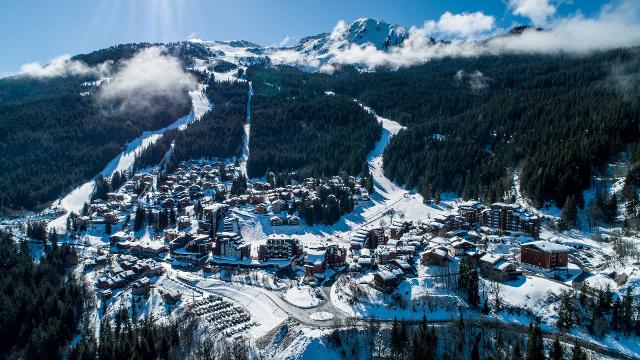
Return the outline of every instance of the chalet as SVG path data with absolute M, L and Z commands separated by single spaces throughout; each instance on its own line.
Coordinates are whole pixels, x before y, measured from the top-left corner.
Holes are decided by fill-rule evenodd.
M 254 210 L 256 214 L 265 214 L 268 212 L 268 208 L 266 203 L 260 203 L 256 205 L 255 210 Z
M 177 291 L 170 290 L 166 290 L 163 296 L 165 302 L 172 304 L 175 304 L 182 299 L 182 293 Z
M 378 245 L 385 245 L 387 240 L 384 232 L 384 228 L 380 227 L 377 228 L 369 229 L 364 239 L 364 244 L 363 242 L 364 247 L 370 249 L 374 249 L 378 247 Z
M 250 244 L 246 243 L 237 233 L 218 233 L 216 237 L 215 244 L 213 251 L 213 255 L 240 260 L 251 257 L 251 249 Z
M 394 221 L 392 225 L 389 227 L 390 231 L 390 233 L 389 237 L 393 239 L 399 239 L 406 233 L 410 230 L 412 223 L 408 221 Z
M 190 226 L 191 224 L 191 219 L 187 216 L 181 216 L 179 217 L 178 218 L 178 228 L 179 230 L 183 230 Z
M 327 246 L 326 250 L 325 257 L 327 265 L 331 267 L 335 267 L 342 266 L 346 263 L 347 249 L 341 247 L 335 244 Z
M 287 204 L 284 200 L 278 199 L 271 203 L 272 212 L 275 214 L 275 213 L 279 213 L 283 210 L 284 210 Z
M 316 249 L 308 249 L 306 255 L 304 269 L 305 267 L 305 276 L 309 277 L 313 276 L 317 276 L 319 274 L 324 273 L 325 269 L 326 259 L 326 250 L 323 248 L 318 248 Z
M 359 257 L 358 255 L 357 259 L 357 263 L 362 269 L 366 269 L 371 268 L 374 263 L 374 260 L 371 255 L 371 251 L 365 248 L 360 251 Z
M 373 285 L 378 288 L 386 292 L 390 292 L 397 286 L 399 282 L 403 280 L 404 274 L 402 270 L 396 267 L 379 266 L 381 267 L 373 274 Z
M 569 248 L 563 245 L 541 240 L 527 243 L 521 245 L 521 265 L 526 268 L 543 271 L 544 272 L 560 270 L 566 270 L 568 265 L 568 258 Z
M 479 264 L 482 275 L 487 278 L 499 281 L 517 280 L 521 274 L 517 269 L 515 264 L 509 262 L 504 256 L 492 254 L 486 254 L 479 258 Z
M 110 241 L 111 245 L 116 245 L 114 244 L 118 243 L 126 242 L 132 239 L 133 237 L 132 235 L 123 231 L 119 231 L 114 234 L 110 236 Z
M 102 299 L 105 300 L 110 299 L 112 296 L 112 291 L 109 289 L 105 289 L 100 292 L 101 296 Z
M 150 286 L 150 281 L 148 278 L 144 277 L 134 282 L 131 285 L 132 293 L 135 295 L 141 296 L 143 295 L 149 290 Z
M 283 219 L 278 216 L 273 216 L 270 218 L 270 222 L 272 226 L 282 226 L 284 223 Z
M 168 229 L 164 231 L 164 237 L 165 241 L 169 242 L 169 243 L 179 237 L 181 234 L 180 232 L 174 229 Z
M 433 220 L 438 223 L 442 225 L 444 230 L 448 231 L 451 230 L 465 228 L 469 228 L 469 223 L 463 218 L 455 214 L 448 214 L 444 215 L 439 215 L 434 217 Z
M 410 264 L 406 261 L 401 259 L 395 259 L 390 262 L 393 264 L 403 271 L 405 275 L 411 274 L 413 273 L 413 269 Z
M 351 241 L 350 242 L 350 248 L 356 250 L 362 248 L 365 242 L 365 238 L 367 237 L 368 231 L 363 229 L 359 229 L 353 237 Z
M 130 247 L 129 252 L 133 255 L 141 257 L 155 257 L 168 250 L 167 246 L 166 246 L 159 241 L 139 241 L 141 242 L 136 242 Z
M 293 226 L 295 226 L 300 225 L 300 219 L 298 216 L 292 215 L 288 215 L 286 219 L 288 225 Z
M 453 238 L 448 248 L 450 256 L 454 256 L 461 257 L 465 256 L 469 253 L 476 250 L 476 245 L 466 240 L 457 237 Z
M 437 247 L 437 248 L 433 248 L 426 251 L 421 254 L 422 262 L 425 265 L 429 265 L 444 266 L 449 264 L 452 259 L 446 247 Z
M 374 251 L 374 256 L 376 260 L 377 263 L 382 264 L 386 264 L 391 260 L 395 259 L 397 254 L 396 253 L 395 249 L 392 250 L 389 246 L 385 245 L 379 245 Z
M 458 205 L 458 215 L 466 220 L 470 225 L 474 225 L 480 222 L 481 213 L 484 208 L 483 204 L 477 201 L 468 201 L 462 203 Z

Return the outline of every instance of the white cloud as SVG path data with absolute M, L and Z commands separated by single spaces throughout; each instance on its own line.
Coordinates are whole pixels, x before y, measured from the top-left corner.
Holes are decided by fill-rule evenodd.
M 284 47 L 293 45 L 298 41 L 297 38 L 293 37 L 291 37 L 288 35 L 287 35 L 280 41 L 279 45 L 280 47 Z
M 468 37 L 480 33 L 486 32 L 492 30 L 495 25 L 495 17 L 486 15 L 481 12 L 454 14 L 447 11 L 440 18 L 436 24 L 436 29 L 443 33 L 450 34 L 460 35 L 464 37 Z
M 327 64 L 321 64 L 321 72 L 332 72 L 336 66 L 344 64 L 359 64 L 372 68 L 383 66 L 397 68 L 425 63 L 431 59 L 452 56 L 468 57 L 489 54 L 516 53 L 537 53 L 544 54 L 559 53 L 582 54 L 593 51 L 640 45 L 640 3 L 636 0 L 628 0 L 617 3 L 605 5 L 595 17 L 586 17 L 579 15 L 553 20 L 545 31 L 527 30 L 518 36 L 497 36 L 476 42 L 472 35 L 467 37 L 458 37 L 447 44 L 439 42 L 434 43 L 430 41 L 430 37 L 441 32 L 440 21 L 426 21 L 422 27 L 412 27 L 406 40 L 399 46 L 390 48 L 387 52 L 370 45 L 345 44 L 341 42 L 329 50 Z M 347 25 L 341 20 L 335 28 L 340 29 Z
M 487 77 L 481 72 L 477 70 L 471 73 L 468 73 L 463 70 L 459 70 L 454 76 L 454 79 L 458 82 L 462 83 L 465 80 L 467 80 L 467 83 L 472 90 L 481 90 L 487 88 L 491 79 Z
M 529 18 L 535 25 L 542 25 L 546 23 L 547 19 L 555 14 L 557 9 L 549 0 L 509 0 L 509 6 L 513 12 L 513 14 Z
M 590 18 L 579 15 L 557 20 L 550 25 L 550 29 L 546 31 L 526 31 L 519 37 L 506 37 L 493 39 L 490 43 L 492 51 L 498 51 L 548 53 L 568 52 L 573 53 L 584 53 L 596 50 L 602 50 L 628 46 L 640 45 L 640 3 L 634 0 L 629 0 L 618 3 L 616 7 L 610 4 L 606 5 L 596 17 Z
M 113 75 L 113 80 L 100 88 L 100 98 L 106 100 L 124 100 L 123 106 L 144 106 L 148 100 L 155 96 L 167 96 L 171 97 L 180 95 L 185 90 L 190 90 L 196 87 L 196 80 L 184 70 L 177 58 L 166 54 L 164 47 L 151 47 L 142 50 L 133 57 L 123 62 L 118 72 Z
M 67 55 L 61 55 L 50 60 L 48 64 L 43 66 L 36 62 L 32 63 L 28 63 L 21 66 L 18 73 L 24 75 L 39 78 L 48 78 L 60 76 L 95 75 L 97 76 L 107 72 L 111 63 L 102 64 L 98 67 L 90 67 L 83 62 L 71 59 L 71 56 Z

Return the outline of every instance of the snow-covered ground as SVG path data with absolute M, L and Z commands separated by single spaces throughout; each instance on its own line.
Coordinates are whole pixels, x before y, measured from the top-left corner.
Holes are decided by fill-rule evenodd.
M 310 315 L 310 318 L 314 320 L 324 321 L 333 319 L 334 317 L 334 315 L 332 313 L 328 312 L 315 312 Z
M 285 292 L 283 298 L 289 303 L 295 306 L 302 308 L 311 308 L 316 307 L 323 301 L 319 298 L 317 290 L 307 285 L 302 286 L 296 286 L 292 287 Z
M 241 156 L 239 160 L 241 172 L 246 176 L 247 174 L 247 163 L 249 156 L 250 150 L 249 143 L 250 139 L 251 119 L 251 104 L 253 93 L 252 85 L 250 81 L 248 84 L 248 93 L 246 121 L 243 127 L 244 128 L 243 145 L 243 151 Z

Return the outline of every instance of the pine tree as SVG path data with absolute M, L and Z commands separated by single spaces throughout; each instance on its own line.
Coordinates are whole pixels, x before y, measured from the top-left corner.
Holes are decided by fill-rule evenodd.
M 471 356 L 471 360 L 480 360 L 480 354 L 478 346 L 479 346 L 479 341 L 475 341 L 472 348 L 470 358 Z
M 621 317 L 621 324 L 625 332 L 625 333 L 629 334 L 631 332 L 633 324 L 633 316 L 634 318 L 633 309 L 633 298 L 632 287 L 628 287 L 626 293 L 623 298 L 622 302 L 620 319 Z
M 571 359 L 574 360 L 587 360 L 586 353 L 584 353 L 579 342 L 577 342 L 574 346 L 572 351 L 572 355 Z
M 402 358 L 405 351 L 406 351 L 406 347 L 408 343 L 408 332 L 406 324 L 404 320 L 404 319 L 400 322 L 400 326 L 398 335 L 399 345 L 400 345 L 399 350 L 400 355 Z
M 520 342 L 519 340 L 516 340 L 516 342 L 513 348 L 512 359 L 515 360 L 520 360 L 522 359 L 522 355 L 521 351 Z
M 545 358 L 543 341 L 542 336 L 541 330 L 538 323 L 534 325 L 530 324 L 529 328 L 529 337 L 527 345 L 526 360 L 539 360 Z
M 574 195 L 569 195 L 565 201 L 565 203 L 562 209 L 561 218 L 561 224 L 563 229 L 569 229 L 577 227 L 578 214 L 577 209 L 577 203 Z
M 479 304 L 480 300 L 479 287 L 479 278 L 477 269 L 471 267 L 471 271 L 469 279 L 468 290 L 467 289 L 469 303 L 472 307 L 477 308 Z
M 144 223 L 145 219 L 145 213 L 143 208 L 139 206 L 137 206 L 135 212 L 134 226 L 133 228 L 135 232 L 139 231 L 142 227 Z
M 394 358 L 397 358 L 400 353 L 401 353 L 402 349 L 402 344 L 400 330 L 396 318 L 394 318 L 392 325 L 390 339 L 390 343 L 392 351 L 394 355 Z
M 559 336 L 556 336 L 553 345 L 550 355 L 550 360 L 563 360 L 563 348 L 561 342 L 560 344 Z
M 560 299 L 560 303 L 558 311 L 558 319 L 556 325 L 562 330 L 566 331 L 570 329 L 574 324 L 575 302 L 572 293 L 568 291 L 561 293 Z

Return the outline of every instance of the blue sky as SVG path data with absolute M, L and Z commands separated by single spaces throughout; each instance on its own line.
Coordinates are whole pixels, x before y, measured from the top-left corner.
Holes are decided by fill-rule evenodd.
M 514 15 L 514 8 L 509 2 L 547 3 L 554 7 L 555 13 L 549 17 L 561 17 L 581 13 L 588 17 L 596 14 L 606 1 L 586 0 L 469 0 L 457 1 L 429 0 L 361 1 L 339 0 L 308 1 L 302 0 L 277 0 L 271 1 L 249 0 L 238 1 L 224 0 L 22 0 L 18 1 L 3 1 L 0 7 L 0 39 L 4 50 L 0 58 L 0 76 L 17 72 L 22 64 L 33 62 L 46 63 L 49 59 L 62 54 L 78 54 L 120 43 L 145 41 L 152 42 L 183 40 L 190 36 L 215 40 L 246 39 L 263 45 L 278 44 L 287 36 L 294 39 L 323 32 L 330 32 L 338 20 L 350 21 L 362 17 L 376 17 L 397 24 L 422 26 L 425 20 L 436 20 L 445 12 L 457 13 L 478 11 L 495 18 L 496 26 L 506 28 L 518 23 L 527 24 L 531 22 L 530 18 Z

